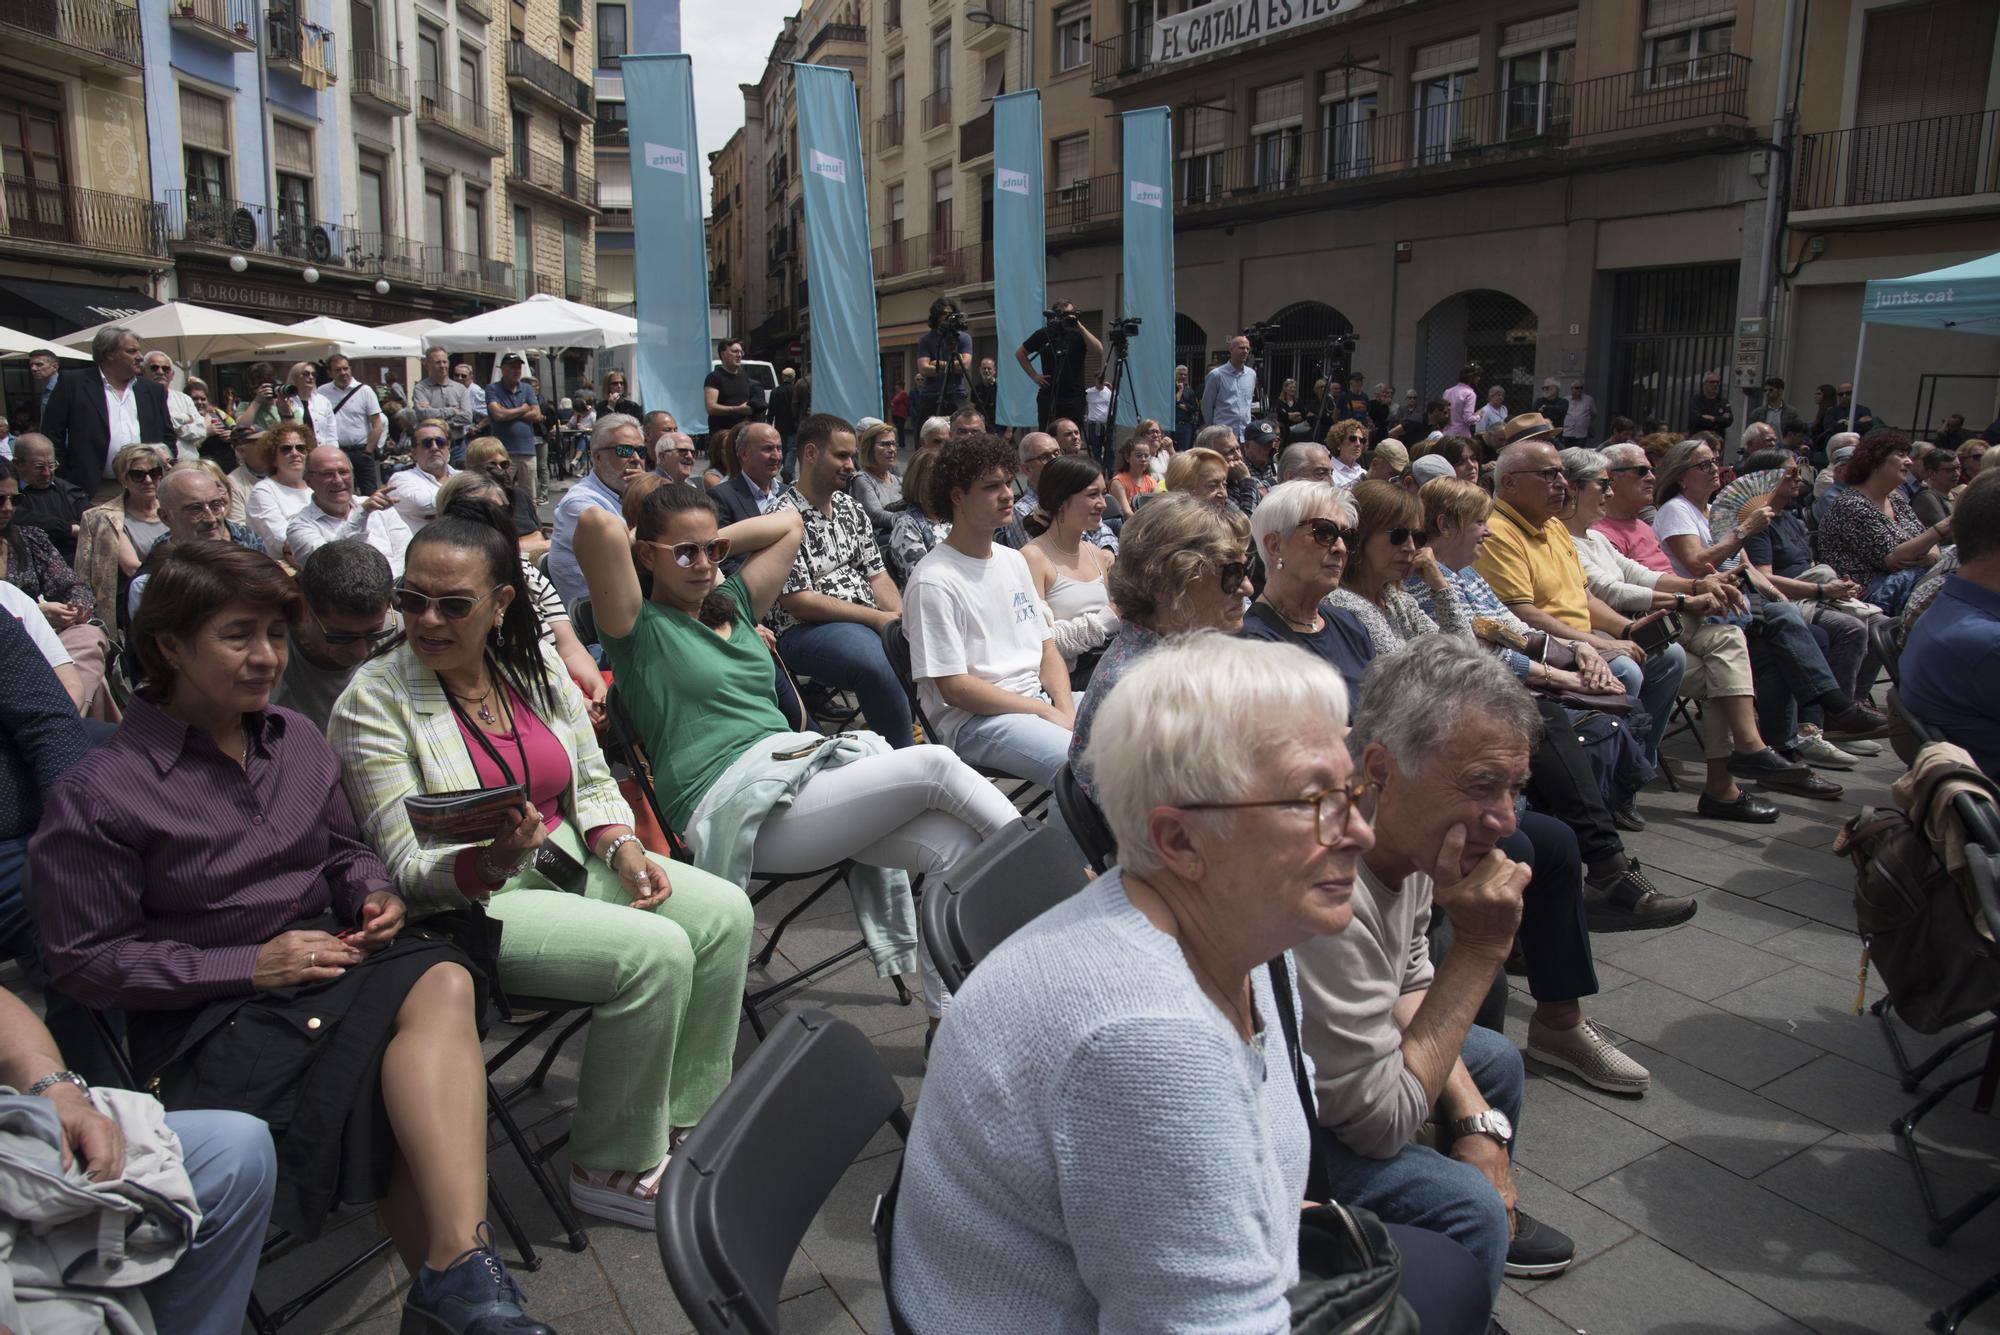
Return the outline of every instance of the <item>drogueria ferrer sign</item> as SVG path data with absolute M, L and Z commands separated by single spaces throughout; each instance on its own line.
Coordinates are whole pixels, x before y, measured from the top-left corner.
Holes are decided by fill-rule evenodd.
M 1212 0 L 1182 13 L 1157 19 L 1153 25 L 1148 63 L 1158 64 L 1209 55 L 1243 43 L 1276 34 L 1360 7 L 1364 0 Z

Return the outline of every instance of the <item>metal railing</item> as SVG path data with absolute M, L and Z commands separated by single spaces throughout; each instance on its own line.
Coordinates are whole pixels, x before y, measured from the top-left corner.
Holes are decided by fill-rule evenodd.
M 352 53 L 353 79 L 352 92 L 355 97 L 367 97 L 406 111 L 411 107 L 409 74 L 406 68 L 377 52 L 357 48 Z
M 488 107 L 483 102 L 461 95 L 438 80 L 417 80 L 415 85 L 417 117 L 420 125 L 429 124 L 483 144 L 497 152 L 499 143 Z
M 937 90 L 923 99 L 920 105 L 920 111 L 922 130 L 927 133 L 949 122 L 951 117 L 952 89 L 948 86 Z
M 527 295 L 539 295 L 564 296 L 564 279 L 560 276 L 535 271 L 527 275 Z
M 468 291 L 481 291 L 483 286 L 482 265 L 483 257 L 476 254 L 439 246 L 425 245 L 421 250 L 422 273 L 426 284 Z
M 192 24 L 220 35 L 255 45 L 256 6 L 253 0 L 172 0 L 169 10 L 169 20 Z
M 994 116 L 990 106 L 986 111 L 959 126 L 959 144 L 957 157 L 961 165 L 992 154 L 994 150 Z
M 994 263 L 993 246 L 984 242 L 971 242 L 959 248 L 950 258 L 946 266 L 950 282 L 962 284 L 991 283 L 994 278 Z
M 0 5 L 0 28 L 13 27 L 78 51 L 109 58 L 138 68 L 143 63 L 139 15 L 135 8 L 109 0 L 8 0 Z
M 568 110 L 574 110 L 587 119 L 594 117 L 594 103 L 589 85 L 551 59 L 533 50 L 519 40 L 509 40 L 506 54 L 506 74 L 508 78 L 522 80 Z
M 607 301 L 607 290 L 603 285 L 589 284 L 571 285 L 570 299 L 601 308 L 605 306 Z
M 293 69 L 308 86 L 323 87 L 336 81 L 333 34 L 308 23 L 300 10 L 278 4 L 268 10 L 268 37 L 265 50 L 267 60 L 272 64 Z
M 351 231 L 346 234 L 345 256 L 348 267 L 360 272 L 368 272 L 414 281 L 425 274 L 428 267 L 423 258 L 423 248 L 415 240 L 387 233 Z
M 805 49 L 805 56 L 807 60 L 823 45 L 829 42 L 866 43 L 868 30 L 860 24 L 830 23 L 821 27 L 808 42 Z
M 16 175 L 0 175 L 0 239 L 42 246 L 61 245 L 129 255 L 164 256 L 164 209 L 150 200 L 92 190 Z
M 586 171 L 579 149 L 577 159 L 561 159 L 527 150 L 517 144 L 507 155 L 507 175 L 511 180 L 529 185 L 574 203 L 595 208 L 598 199 L 597 182 Z
M 904 143 L 905 120 L 900 112 L 879 117 L 876 124 L 876 146 L 878 151 L 886 151 L 900 146 Z
M 167 191 L 165 226 L 168 241 L 278 256 L 318 266 L 345 266 L 348 262 L 350 236 L 339 223 L 314 219 L 296 211 L 178 189 Z
M 628 205 L 600 205 L 600 215 L 597 222 L 597 231 L 629 231 L 634 227 L 632 206 Z
M 1983 111 L 1854 128 L 1800 136 L 1791 208 L 1805 210 L 1937 200 L 2000 191 L 2000 108 Z
M 960 235 L 956 230 L 884 241 L 874 246 L 874 269 L 877 280 L 937 269 L 946 270 L 948 282 L 960 249 Z

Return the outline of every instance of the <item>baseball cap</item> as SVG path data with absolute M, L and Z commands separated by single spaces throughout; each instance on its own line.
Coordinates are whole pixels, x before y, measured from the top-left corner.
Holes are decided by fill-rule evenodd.
M 522 354 L 516 351 L 506 351 L 499 357 L 500 364 L 513 363 L 525 364 L 525 359 Z
M 1263 421 L 1252 421 L 1246 428 L 1244 434 L 1244 443 L 1254 443 L 1261 446 L 1271 444 L 1277 439 L 1277 432 L 1270 423 Z
M 1410 464 L 1409 473 L 1420 484 L 1439 478 L 1449 478 L 1457 476 L 1455 467 L 1440 454 L 1433 453 L 1419 457 Z
M 1847 461 L 1852 455 L 1855 449 L 1854 445 L 1843 445 L 1834 449 L 1830 457 L 1830 466 L 1837 466 Z
M 857 434 L 864 433 L 876 426 L 882 425 L 882 419 L 871 416 L 864 416 L 856 421 L 855 430 Z
M 1407 450 L 1401 442 L 1390 440 L 1383 440 L 1376 445 L 1374 452 L 1375 457 L 1387 460 L 1395 472 L 1400 474 L 1409 470 L 1411 461 Z

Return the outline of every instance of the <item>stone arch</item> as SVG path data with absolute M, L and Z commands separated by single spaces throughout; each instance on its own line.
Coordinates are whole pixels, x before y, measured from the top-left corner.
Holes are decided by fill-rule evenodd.
M 1455 381 L 1465 362 L 1477 363 L 1482 369 L 1482 406 L 1486 387 L 1498 382 L 1506 387 L 1510 415 L 1531 410 L 1536 397 L 1537 317 L 1532 309 L 1510 294 L 1489 288 L 1457 292 L 1435 304 L 1420 320 L 1417 327 L 1417 388 L 1426 400 L 1440 397 Z

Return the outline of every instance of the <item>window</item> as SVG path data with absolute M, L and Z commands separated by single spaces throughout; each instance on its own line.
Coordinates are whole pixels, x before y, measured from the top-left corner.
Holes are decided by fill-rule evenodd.
M 574 199 L 579 196 L 579 142 L 566 136 L 562 140 L 562 152 L 561 157 L 563 190 L 566 195 Z
M 902 7 L 901 0 L 884 0 L 884 27 L 886 31 L 892 31 L 899 30 L 902 25 Z
M 1540 19 L 1506 26 L 1502 29 L 1500 51 L 1503 88 L 1504 133 L 1509 139 L 1567 133 L 1570 117 L 1570 85 L 1574 77 L 1576 16 L 1573 10 Z
M 1252 140 L 1256 187 L 1262 190 L 1286 189 L 1297 185 L 1302 137 L 1303 80 L 1293 80 L 1286 83 L 1256 90 L 1253 101 Z
M 1067 191 L 1088 179 L 1090 167 L 1089 138 L 1087 133 L 1069 136 L 1055 141 L 1050 148 L 1055 188 Z
M 461 46 L 458 60 L 459 94 L 483 109 L 486 100 L 483 75 L 482 52 L 476 48 Z
M 461 246 L 473 258 L 483 258 L 486 253 L 486 197 L 484 192 L 472 187 L 466 187 L 463 208 Z
M 303 254 L 308 234 L 314 220 L 312 181 L 316 174 L 313 149 L 313 131 L 287 122 L 274 120 L 272 124 L 272 148 L 277 184 L 277 229 L 280 248 L 288 254 Z
M 1151 34 L 1157 14 L 1164 8 L 1154 0 L 1125 0 L 1125 29 L 1120 48 L 1121 72 L 1131 72 L 1143 66 L 1150 52 Z
M 900 124 L 905 120 L 905 90 L 906 80 L 903 54 L 899 53 L 889 57 L 885 85 L 886 90 L 885 115 Z
M 933 215 L 932 222 L 932 233 L 935 246 L 944 247 L 949 245 L 948 237 L 952 230 L 954 174 L 954 168 L 949 165 L 932 170 Z
M 1666 87 L 1702 79 L 1727 77 L 1730 71 L 1729 54 L 1733 47 L 1735 0 L 1646 0 L 1644 29 L 1646 82 L 1648 87 Z
M 513 41 L 525 43 L 527 24 L 527 0 L 510 0 L 509 15 L 510 36 Z
M 1455 148 L 1462 152 L 1469 144 L 1466 116 L 1466 97 L 1480 56 L 1477 35 L 1418 49 L 1416 53 L 1412 79 L 1413 161 L 1420 165 L 1449 160 Z
M 528 114 L 518 109 L 512 109 L 510 114 L 512 147 L 511 163 L 515 175 L 527 177 L 531 148 L 530 118 Z
M 617 60 L 627 51 L 627 13 L 623 0 L 613 3 L 599 3 L 596 8 L 596 64 L 598 68 L 615 68 Z
M 392 195 L 387 183 L 390 179 L 386 161 L 379 155 L 364 152 L 359 157 L 358 174 L 359 203 L 356 214 L 356 229 L 362 233 L 383 234 L 393 232 L 393 221 L 386 209 Z
M 516 296 L 523 299 L 530 294 L 533 269 L 533 229 L 532 214 L 528 208 L 516 206 L 513 211 L 513 246 Z
M 1178 151 L 1176 193 L 1181 204 L 1205 203 L 1220 197 L 1221 169 L 1227 130 L 1227 112 L 1215 107 L 1195 106 L 1183 109 L 1176 141 L 1185 146 Z
M 905 189 L 901 182 L 888 187 L 888 242 L 891 247 L 900 245 L 905 237 Z
M 423 245 L 440 251 L 449 248 L 448 223 L 448 183 L 445 178 L 427 173 L 425 179 L 424 222 Z
M 231 152 L 230 103 L 183 86 L 179 91 L 180 125 L 189 200 L 219 201 L 229 196 L 228 165 Z M 39 175 L 33 170 L 23 172 L 17 166 L 11 145 L 6 152 L 7 175 Z M 7 128 L 16 118 L 0 111 L 0 140 L 7 139 Z
M 952 85 L 952 44 L 950 27 L 946 24 L 935 31 L 932 44 L 932 86 L 935 93 L 948 94 Z
M 440 30 L 420 22 L 417 26 L 417 59 L 416 78 L 440 86 L 443 82 Z
M 1085 3 L 1071 5 L 1056 11 L 1053 17 L 1053 25 L 1055 36 L 1055 71 L 1061 73 L 1080 68 L 1089 62 L 1091 49 L 1091 17 L 1089 5 Z
M 564 219 L 563 227 L 564 295 L 571 300 L 581 300 L 584 295 L 583 258 L 583 226 L 577 219 Z
M 1358 78 L 1346 71 L 1325 74 L 1319 121 L 1322 159 L 1318 166 L 1326 180 L 1344 180 L 1368 174 L 1373 165 L 1375 120 L 1378 109 L 1373 77 Z
M 379 52 L 375 5 L 369 0 L 350 0 L 350 31 L 349 38 L 352 50 L 364 59 Z
M 576 52 L 574 39 L 566 34 L 560 42 L 559 63 L 562 69 L 573 74 L 576 68 Z

